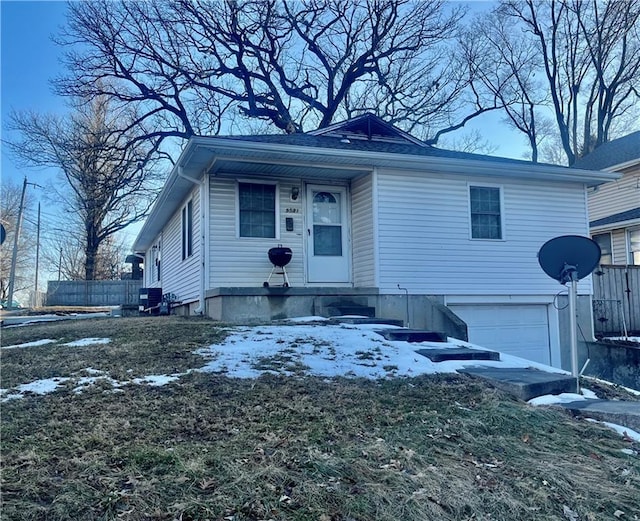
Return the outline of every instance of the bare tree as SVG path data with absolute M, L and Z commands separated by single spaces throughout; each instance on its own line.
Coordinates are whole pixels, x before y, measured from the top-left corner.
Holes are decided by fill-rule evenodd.
M 95 279 L 98 254 L 102 244 L 121 230 L 145 217 L 155 194 L 153 183 L 157 178 L 155 166 L 160 157 L 158 153 L 159 140 L 138 140 L 141 129 L 131 122 L 137 120 L 136 115 L 123 110 L 111 111 L 108 98 L 98 97 L 84 104 L 80 103 L 71 115 L 66 117 L 46 116 L 28 112 L 11 114 L 11 129 L 19 132 L 20 138 L 8 144 L 20 163 L 34 167 L 55 167 L 63 174 L 68 190 L 68 208 L 82 224 L 82 241 L 84 249 L 84 279 L 89 280 Z
M 470 89 L 470 73 L 452 54 L 452 43 L 463 13 L 442 0 L 411 2 L 407 0 L 310 0 L 306 2 L 278 2 L 271 0 L 230 0 L 226 1 L 184 0 L 137 2 L 98 1 L 70 3 L 68 28 L 60 41 L 65 44 L 80 44 L 80 50 L 68 53 L 69 76 L 55 83 L 61 94 L 86 97 L 107 96 L 116 103 L 136 105 L 141 121 L 162 120 L 162 130 L 149 135 L 188 137 L 195 134 L 218 134 L 227 122 L 243 119 L 266 121 L 281 131 L 293 132 L 321 127 L 364 111 L 372 111 L 407 130 L 420 130 L 430 142 L 436 142 L 441 134 L 461 128 L 468 119 L 497 108 L 495 97 L 484 98 Z
M 640 0 L 613 1 L 591 0 L 503 0 L 498 10 L 521 28 L 523 38 L 528 38 L 536 45 L 558 133 L 569 164 L 573 164 L 577 157 L 587 153 L 610 139 L 617 121 L 633 113 L 638 115 L 638 102 L 640 95 Z
M 4 179 L 1 186 L 0 209 L 0 220 L 5 228 L 7 234 L 5 242 L 0 247 L 0 300 L 6 300 L 8 296 L 13 247 L 21 197 L 22 187 Z M 33 274 L 35 245 L 36 241 L 33 224 L 29 218 L 24 215 L 32 206 L 28 191 L 25 200 L 22 225 L 18 245 L 18 252 L 15 275 L 14 294 L 32 288 L 34 279 Z
M 549 129 L 548 121 L 541 113 L 547 100 L 547 94 L 541 81 L 542 69 L 537 48 L 534 42 L 513 31 L 511 20 L 499 10 L 477 17 L 461 37 L 459 45 L 468 63 L 468 67 L 474 71 L 474 78 L 478 89 L 485 89 L 497 98 L 505 115 L 504 119 L 507 124 L 525 135 L 531 151 L 531 160 L 537 163 L 539 154 L 539 145 Z
M 86 280 L 86 251 L 83 231 L 84 225 L 75 214 L 65 216 L 58 216 L 48 221 L 45 235 L 42 242 L 41 258 L 49 273 L 55 280 L 57 271 L 60 280 Z M 124 260 L 127 254 L 128 249 L 118 233 L 108 237 L 100 243 L 95 259 L 94 280 L 118 280 L 125 269 Z

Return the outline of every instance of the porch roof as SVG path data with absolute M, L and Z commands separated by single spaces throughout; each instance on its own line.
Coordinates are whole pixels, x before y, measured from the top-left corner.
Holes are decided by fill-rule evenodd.
M 428 145 L 407 141 L 403 143 L 345 137 L 306 134 L 218 137 L 195 137 L 190 139 L 171 172 L 151 212 L 134 243 L 133 250 L 139 253 L 147 249 L 196 184 L 200 184 L 205 175 L 224 177 L 303 177 L 310 180 L 354 179 L 379 168 L 392 168 L 424 172 L 425 176 L 432 172 L 466 175 L 545 180 L 551 182 L 575 182 L 593 186 L 619 178 L 619 174 L 577 169 L 545 164 L 536 164 L 526 161 L 439 149 Z

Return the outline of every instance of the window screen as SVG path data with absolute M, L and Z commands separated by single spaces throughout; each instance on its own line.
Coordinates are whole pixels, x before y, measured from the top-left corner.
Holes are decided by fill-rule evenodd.
M 241 237 L 251 237 L 272 238 L 276 237 L 275 217 L 276 201 L 276 186 L 250 183 L 239 183 L 239 232 Z

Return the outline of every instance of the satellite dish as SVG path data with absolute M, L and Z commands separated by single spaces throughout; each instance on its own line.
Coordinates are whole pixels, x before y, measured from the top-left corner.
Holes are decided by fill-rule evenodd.
M 539 264 L 547 275 L 563 284 L 575 279 L 579 280 L 589 275 L 598 266 L 601 255 L 601 249 L 596 242 L 587 237 L 575 235 L 567 235 L 554 238 L 546 242 L 540 249 L 538 253 Z
M 588 359 L 580 372 L 578 368 L 578 348 L 577 335 L 578 331 L 577 318 L 577 282 L 591 273 L 599 263 L 601 255 L 601 250 L 598 244 L 588 237 L 573 235 L 567 235 L 554 238 L 546 242 L 540 249 L 538 253 L 538 261 L 546 274 L 563 284 L 570 282 L 568 294 L 569 302 L 571 362 L 572 376 L 576 378 L 576 390 L 579 391 L 579 378 L 586 367 Z

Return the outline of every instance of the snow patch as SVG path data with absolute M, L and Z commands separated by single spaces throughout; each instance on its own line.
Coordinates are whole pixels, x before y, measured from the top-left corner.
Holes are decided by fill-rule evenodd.
M 636 442 L 640 442 L 640 433 L 630 428 L 613 423 L 604 421 L 600 421 L 590 418 L 586 418 L 589 422 L 602 424 L 615 431 L 622 436 L 627 437 Z
M 57 342 L 56 340 L 50 339 L 45 339 L 41 340 L 35 341 L 21 344 L 5 346 L 1 346 L 2 349 L 9 349 L 24 348 L 35 347 Z
M 73 347 L 79 347 L 91 345 L 95 345 L 108 344 L 111 340 L 108 338 L 86 338 L 63 344 L 64 346 Z
M 563 393 L 556 395 L 545 395 L 534 398 L 528 401 L 528 403 L 535 406 L 550 405 L 564 403 L 569 403 L 575 401 L 585 400 L 588 398 L 582 394 L 570 393 Z
M 151 386 L 163 386 L 169 383 L 178 379 L 183 374 L 176 374 L 172 375 L 148 375 L 141 378 L 134 378 L 131 382 L 135 384 L 143 384 Z

